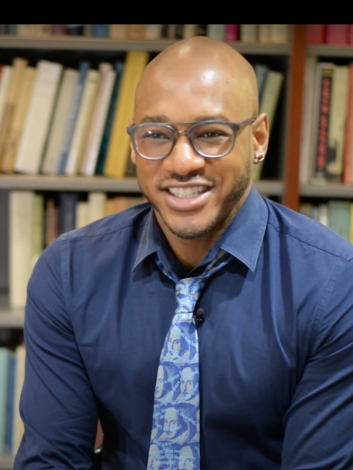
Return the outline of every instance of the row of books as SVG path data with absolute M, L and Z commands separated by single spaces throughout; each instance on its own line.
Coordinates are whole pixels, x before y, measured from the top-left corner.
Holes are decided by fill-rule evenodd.
M 23 435 L 24 427 L 19 412 L 19 407 L 20 395 L 23 385 L 25 361 L 25 346 L 22 344 L 13 349 L 4 347 L 0 347 L 0 456 L 7 454 L 14 454 L 16 453 Z
M 23 308 L 26 300 L 26 287 L 34 265 L 42 251 L 54 241 L 60 234 L 86 225 L 94 221 L 143 202 L 142 196 L 133 197 L 115 196 L 110 197 L 104 192 L 76 193 L 70 192 L 38 194 L 33 191 L 11 191 L 9 195 L 8 232 L 9 255 L 8 260 L 9 286 L 9 305 L 13 308 Z
M 28 24 L 25 25 L 0 25 L 0 34 L 7 34 L 16 35 L 20 37 L 36 37 L 69 36 L 100 37 L 121 40 L 156 40 L 165 38 L 172 39 L 186 39 L 196 35 L 202 35 L 212 37 L 216 39 L 228 41 L 236 41 L 256 43 L 290 43 L 290 25 L 241 25 L 237 24 L 233 25 L 182 24 L 150 25 L 152 24 L 122 25 L 94 24 L 85 25 L 81 24 L 32 25 Z
M 347 240 L 353 243 L 353 202 L 349 200 L 341 200 L 337 199 L 322 203 L 304 202 L 300 203 L 299 212 L 316 220 L 334 231 Z
M 353 44 L 353 25 L 343 24 L 307 24 L 306 27 L 306 39 L 308 44 L 338 44 L 342 45 L 349 44 Z
M 147 52 L 131 51 L 127 53 L 125 61 L 119 61 L 114 64 L 102 62 L 97 70 L 93 69 L 88 61 L 80 62 L 78 69 L 65 68 L 60 63 L 40 60 L 35 67 L 29 66 L 27 59 L 15 58 L 12 64 L 0 66 L 0 171 L 4 173 L 14 173 L 74 176 L 80 175 L 87 176 L 102 175 L 115 178 L 123 178 L 127 176 L 135 176 L 135 167 L 130 160 L 130 140 L 126 130 L 133 112 L 134 93 L 138 82 L 148 61 L 149 56 Z M 260 111 L 268 114 L 271 126 L 276 111 L 284 77 L 283 73 L 272 70 L 265 64 L 254 64 L 259 90 Z M 253 177 L 259 179 L 260 173 Z M 256 171 L 262 168 L 258 165 Z
M 110 177 L 123 178 L 126 173 L 130 152 L 130 141 L 126 130 L 133 112 L 134 91 L 150 56 L 147 52 L 131 51 L 127 53 L 125 61 L 119 61 L 113 64 L 102 62 L 97 70 L 93 69 L 89 61 L 81 61 L 77 70 L 63 67 L 61 63 L 39 60 L 36 67 L 28 66 L 28 60 L 16 57 L 11 65 L 4 65 L 0 72 L 0 171 L 7 173 L 15 172 L 35 175 L 41 173 L 49 175 L 63 175 L 70 176 L 79 175 L 92 176 L 96 173 Z
M 300 161 L 300 182 L 304 184 L 308 183 L 317 184 L 342 183 L 346 185 L 353 185 L 353 64 L 339 65 L 329 62 L 317 62 L 316 57 L 308 56 L 306 65 L 303 107 L 301 152 Z

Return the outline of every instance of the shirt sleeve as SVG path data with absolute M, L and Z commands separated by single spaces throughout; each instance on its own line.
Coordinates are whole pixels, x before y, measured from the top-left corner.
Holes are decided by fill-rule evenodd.
M 286 414 L 284 422 L 285 434 L 281 470 L 348 470 L 353 468 L 353 260 L 348 261 L 340 259 L 325 286 L 316 311 L 308 314 L 315 316 L 313 329 L 311 350 L 302 375 L 298 383 L 291 405 Z
M 62 276 L 67 276 L 66 267 L 67 262 L 63 258 L 62 249 L 63 241 L 59 238 L 40 257 L 33 271 L 29 284 L 25 314 L 24 333 L 26 352 L 25 379 L 20 402 L 20 413 L 26 429 L 15 460 L 14 470 L 68 469 L 85 470 L 93 469 L 94 445 L 97 426 L 97 408 L 94 395 L 77 345 L 69 314 L 66 307 Z

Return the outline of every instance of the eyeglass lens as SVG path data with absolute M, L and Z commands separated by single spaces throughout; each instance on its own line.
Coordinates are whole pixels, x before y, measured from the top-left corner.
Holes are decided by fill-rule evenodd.
M 216 157 L 225 154 L 230 151 L 233 144 L 234 136 L 232 128 L 226 124 L 208 123 L 198 125 L 191 130 L 190 137 L 193 145 L 200 154 L 211 157 Z M 140 154 L 149 158 L 161 158 L 169 154 L 172 149 L 174 142 L 174 133 L 170 128 L 152 124 L 135 129 L 135 143 L 137 150 Z

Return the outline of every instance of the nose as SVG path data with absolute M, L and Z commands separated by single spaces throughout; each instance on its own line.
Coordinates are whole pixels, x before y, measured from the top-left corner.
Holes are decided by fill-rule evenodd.
M 201 172 L 204 168 L 206 164 L 206 159 L 198 154 L 193 148 L 186 134 L 179 134 L 174 147 L 169 156 L 163 160 L 165 169 L 172 174 L 177 175 L 184 176 Z

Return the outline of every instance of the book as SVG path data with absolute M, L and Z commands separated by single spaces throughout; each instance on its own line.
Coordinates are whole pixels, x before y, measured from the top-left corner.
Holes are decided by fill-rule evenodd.
M 36 35 L 36 25 L 32 24 L 17 24 L 17 35 L 20 37 L 35 37 Z
M 327 24 L 325 30 L 325 42 L 328 44 L 347 44 L 348 40 L 348 25 L 346 24 Z
M 328 143 L 326 165 L 325 171 L 326 173 L 325 177 L 329 181 L 341 182 L 343 175 L 343 163 L 345 132 L 345 127 L 347 112 L 348 90 L 348 66 L 342 65 L 340 66 L 336 65 L 334 70 L 333 83 L 331 97 L 330 116 L 328 132 Z
M 145 38 L 145 25 L 143 24 L 129 24 L 127 28 L 127 38 L 133 40 L 144 40 Z
M 44 60 L 40 60 L 37 65 L 37 73 L 27 115 L 14 165 L 15 171 L 34 175 L 39 173 L 42 161 L 43 154 L 51 119 L 63 66 L 58 63 Z
M 76 225 L 76 204 L 77 206 L 79 196 L 78 193 L 72 192 L 60 192 L 59 197 L 59 234 L 65 233 L 75 229 Z
M 92 119 L 88 133 L 88 137 L 82 159 L 82 162 L 80 172 L 81 175 L 90 176 L 94 175 L 97 164 L 100 147 L 102 141 L 104 129 L 111 99 L 116 73 L 112 68 L 111 64 L 104 63 L 100 65 L 101 79 L 93 112 Z
M 52 35 L 55 36 L 66 36 L 67 34 L 66 24 L 52 24 Z
M 38 37 L 50 37 L 52 33 L 52 25 L 48 24 L 39 24 L 35 25 L 35 36 Z
M 314 111 L 313 124 L 312 143 L 311 166 L 311 183 L 324 184 L 326 181 L 326 169 L 328 145 L 328 138 L 330 115 L 331 98 L 334 72 L 335 66 L 333 63 L 325 62 L 318 62 L 316 69 L 315 91 L 313 113 Z
M 34 205 L 35 193 L 32 191 L 11 191 L 9 197 L 9 303 L 11 308 L 24 308 L 26 301 L 26 292 L 27 286 L 33 267 L 33 238 L 34 216 Z
M 2 68 L 0 79 L 0 131 L 1 129 L 3 117 L 5 111 L 7 96 L 11 81 L 12 75 L 12 66 L 5 65 Z
M 229 42 L 233 42 L 238 40 L 239 30 L 239 24 L 226 24 L 225 33 L 225 41 Z
M 19 91 L 18 103 L 14 111 L 13 120 L 9 130 L 7 139 L 4 145 L 1 164 L 1 171 L 9 173 L 13 172 L 14 168 L 15 160 L 28 111 L 37 72 L 36 68 L 32 67 L 26 67 L 21 88 Z
M 81 61 L 79 66 L 78 77 L 76 83 L 72 100 L 70 107 L 69 115 L 64 133 L 64 137 L 60 153 L 59 164 L 57 170 L 57 174 L 64 175 L 67 160 L 73 136 L 77 117 L 79 112 L 82 97 L 87 75 L 91 65 L 89 61 Z
M 244 43 L 256 43 L 257 41 L 258 32 L 257 29 L 258 25 L 254 24 L 240 24 L 240 41 Z
M 8 140 L 11 127 L 16 107 L 18 103 L 24 76 L 26 68 L 28 64 L 28 60 L 21 58 L 15 58 L 12 63 L 12 69 L 13 71 L 7 95 L 6 96 L 5 107 L 1 125 L 0 134 L 0 162 L 2 163 L 3 156 L 6 145 Z
M 270 29 L 270 24 L 259 24 L 258 27 L 258 42 L 260 43 L 267 44 L 271 42 Z
M 8 251 L 9 243 L 9 190 L 1 190 L 0 193 L 0 255 L 0 292 L 8 292 L 9 288 L 9 274 L 8 270 L 9 260 L 9 249 Z
M 328 204 L 326 203 L 322 203 L 318 205 L 318 215 L 317 220 L 322 224 L 327 227 L 329 226 L 328 213 Z
M 44 248 L 48 247 L 52 243 L 58 238 L 59 234 L 59 209 L 57 206 L 53 197 L 46 198 L 46 205 L 44 219 L 45 220 L 44 225 Z
M 4 347 L 0 347 L 0 411 L 0 456 L 5 453 L 5 446 L 6 428 L 7 418 L 6 420 L 7 412 L 8 391 L 9 383 L 10 356 L 10 350 Z
M 81 101 L 75 125 L 69 152 L 68 155 L 65 168 L 65 175 L 71 176 L 77 175 L 79 170 L 84 150 L 91 121 L 101 76 L 101 72 L 97 70 L 92 69 L 88 71 L 84 87 Z
M 88 223 L 90 223 L 105 217 L 106 211 L 106 201 L 107 197 L 105 192 L 90 192 L 88 195 Z
M 289 25 L 287 24 L 271 24 L 270 27 L 270 41 L 271 43 L 280 44 L 285 44 L 289 43 L 290 39 L 289 37 L 290 33 Z
M 348 67 L 348 89 L 347 112 L 347 116 L 345 130 L 345 135 L 343 172 L 343 176 L 342 180 L 344 185 L 351 185 L 353 182 L 352 174 L 353 170 L 353 62 Z
M 62 79 L 59 88 L 58 95 L 53 113 L 53 117 L 50 128 L 48 132 L 48 137 L 41 168 L 41 173 L 49 175 L 56 175 L 64 139 L 70 111 L 78 76 L 78 71 L 73 69 L 68 68 L 63 71 Z
M 160 24 L 146 24 L 145 27 L 145 39 L 148 40 L 157 40 L 161 38 L 162 29 L 162 25 Z
M 225 40 L 226 30 L 226 25 L 222 24 L 208 24 L 207 27 L 207 36 L 214 39 L 218 40 L 223 41 Z
M 182 37 L 184 39 L 188 39 L 192 37 L 196 36 L 197 26 L 196 24 L 185 24 L 184 26 L 183 24 Z
M 313 113 L 315 91 L 316 69 L 317 60 L 315 56 L 308 56 L 307 55 L 305 65 L 304 89 L 303 96 L 302 108 L 301 131 L 300 162 L 299 171 L 299 179 L 300 183 L 304 184 L 309 182 L 311 177 L 311 158 L 312 140 L 314 116 L 314 111 Z
M 123 40 L 127 39 L 127 26 L 129 25 L 123 24 L 113 24 L 109 25 L 109 38 L 119 40 Z
M 16 366 L 16 356 L 14 351 L 10 351 L 10 358 L 8 386 L 8 398 L 7 403 L 6 424 L 5 447 L 5 452 L 9 454 L 14 454 L 12 438 L 13 431 L 14 409 L 15 382 Z
M 66 26 L 67 34 L 70 36 L 83 36 L 84 32 L 84 25 L 82 24 L 66 24 Z
M 349 239 L 352 244 L 353 242 L 353 202 L 351 202 L 350 205 L 350 232 Z
M 33 269 L 39 257 L 43 251 L 44 247 L 44 196 L 40 194 L 34 194 L 33 225 L 32 243 L 33 241 L 32 250 L 32 269 Z
M 268 70 L 267 77 L 265 83 L 261 101 L 260 104 L 260 113 L 266 113 L 268 117 L 269 134 L 271 134 L 273 123 L 275 116 L 284 78 L 284 73 L 272 70 Z M 253 165 L 253 181 L 258 181 L 261 177 L 262 170 L 263 168 L 263 164 L 259 164 L 257 165 Z
M 325 25 L 323 24 L 307 24 L 306 27 L 306 40 L 308 44 L 323 44 L 325 41 Z
M 268 65 L 262 64 L 254 64 L 254 68 L 258 87 L 258 99 L 260 104 L 261 104 L 263 93 L 265 87 L 267 76 L 269 69 Z
M 135 91 L 139 80 L 147 63 L 149 55 L 147 52 L 129 51 L 126 58 L 117 107 L 110 140 L 108 150 L 104 172 L 104 176 L 119 178 L 123 178 L 126 170 L 130 147 L 130 140 L 126 130 L 128 126 L 128 118 L 133 115 L 134 99 Z
M 116 75 L 114 86 L 110 103 L 103 136 L 101 145 L 98 157 L 96 172 L 97 175 L 104 175 L 104 169 L 108 148 L 115 116 L 120 89 L 121 85 L 121 81 L 124 69 L 124 62 L 115 62 L 114 68 Z
M 14 410 L 13 414 L 12 435 L 12 450 L 14 454 L 16 454 L 20 444 L 24 431 L 24 426 L 20 414 L 19 409 L 20 397 L 22 390 L 24 381 L 25 373 L 25 347 L 22 343 L 21 345 L 17 346 L 15 350 L 16 359 L 16 363 L 14 383 Z
M 88 201 L 78 201 L 76 205 L 75 220 L 75 228 L 80 228 L 85 226 L 88 225 L 89 221 L 89 205 Z
M 96 37 L 108 37 L 109 35 L 109 25 L 107 24 L 93 24 L 93 36 Z
M 350 228 L 351 202 L 348 200 L 329 200 L 328 205 L 328 225 L 330 229 L 331 229 L 347 240 L 350 241 Z

